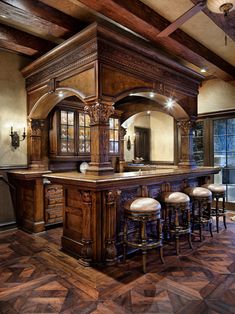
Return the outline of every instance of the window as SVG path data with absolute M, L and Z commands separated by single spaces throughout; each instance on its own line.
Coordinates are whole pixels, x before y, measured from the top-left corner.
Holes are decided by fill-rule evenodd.
M 235 118 L 231 119 L 222 119 L 214 121 L 214 165 L 222 167 L 222 173 L 215 176 L 215 182 L 226 184 L 227 188 L 227 201 L 231 202 L 235 202 Z
M 203 122 L 197 122 L 195 128 L 193 132 L 193 155 L 197 165 L 199 166 L 203 166 L 204 164 L 204 150 L 203 131 Z
M 110 118 L 109 121 L 109 152 L 112 154 L 118 154 L 119 152 L 119 119 L 115 118 Z
M 73 154 L 75 150 L 74 143 L 75 129 L 74 116 L 74 112 L 72 111 L 67 111 L 61 110 L 60 113 L 60 152 L 63 154 Z
M 90 153 L 90 118 L 88 114 L 80 113 L 79 114 L 78 132 L 79 134 L 79 152 L 82 153 Z

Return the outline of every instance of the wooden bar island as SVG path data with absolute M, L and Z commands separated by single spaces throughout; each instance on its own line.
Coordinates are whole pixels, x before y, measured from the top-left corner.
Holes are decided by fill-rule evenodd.
M 123 222 L 123 205 L 125 201 L 140 196 L 150 197 L 160 199 L 161 193 L 168 190 L 175 191 L 181 191 L 186 187 L 204 184 L 212 174 L 218 173 L 219 168 L 202 167 L 194 169 L 163 169 L 141 172 L 136 172 L 120 173 L 103 176 L 86 175 L 75 172 L 45 174 L 44 176 L 53 183 L 63 185 L 64 193 L 64 219 L 63 226 L 62 249 L 80 257 L 80 262 L 86 265 L 101 263 L 114 263 L 118 257 L 122 242 Z

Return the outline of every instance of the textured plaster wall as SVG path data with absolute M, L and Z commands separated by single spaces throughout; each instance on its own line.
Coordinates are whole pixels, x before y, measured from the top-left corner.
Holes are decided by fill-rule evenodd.
M 131 161 L 134 157 L 134 127 L 141 127 L 150 128 L 150 157 L 151 161 L 162 161 L 173 162 L 174 158 L 174 119 L 170 116 L 166 114 L 159 112 L 155 112 L 153 110 L 149 116 L 147 113 L 143 113 L 134 116 L 127 120 L 127 123 L 123 126 L 127 128 L 127 132 L 125 138 L 125 152 L 124 156 L 126 161 Z M 131 150 L 127 151 L 126 146 L 128 136 L 130 136 L 131 144 Z
M 0 126 L 0 167 L 5 166 L 22 165 L 27 163 L 26 140 L 20 143 L 20 147 L 16 149 L 12 148 L 10 144 L 10 128 L 12 125 L 14 129 L 22 135 L 23 128 L 26 127 L 26 99 L 25 82 L 20 70 L 25 64 L 26 60 L 17 55 L 5 52 L 0 52 Z
M 205 81 L 199 91 L 198 102 L 198 113 L 206 113 L 210 112 L 226 110 L 235 108 L 235 82 L 225 82 L 218 79 L 212 79 L 214 80 Z
M 26 99 L 25 82 L 19 70 L 28 63 L 28 60 L 15 54 L 13 54 L 6 52 L 0 51 L 0 168 L 1 172 L 6 178 L 6 174 L 1 169 L 4 167 L 26 165 L 27 161 L 26 140 L 20 143 L 20 147 L 16 149 L 12 148 L 10 143 L 11 139 L 9 135 L 11 126 L 13 126 L 15 130 L 22 134 L 23 128 L 26 127 Z M 8 186 L 4 183 L 0 181 L 0 227 L 8 223 L 14 222 L 15 218 L 9 190 Z
M 152 161 L 161 161 L 174 162 L 174 121 L 173 117 L 161 112 L 151 112 L 150 120 L 151 136 L 151 152 L 150 157 Z

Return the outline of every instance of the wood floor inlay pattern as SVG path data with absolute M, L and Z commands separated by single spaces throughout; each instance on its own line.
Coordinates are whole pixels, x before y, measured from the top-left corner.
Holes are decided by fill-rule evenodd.
M 207 237 L 203 243 L 195 241 L 193 250 L 189 250 L 187 242 L 181 244 L 181 255 L 176 257 L 174 248 L 170 246 L 164 247 L 165 265 L 161 264 L 158 255 L 154 252 L 149 253 L 147 263 L 148 273 L 144 275 L 142 271 L 141 256 L 137 255 L 127 260 L 126 264 L 119 263 L 115 266 L 109 267 L 85 268 L 78 264 L 77 260 L 65 254 L 59 250 L 58 238 L 61 234 L 61 228 L 50 230 L 45 234 L 38 236 L 31 235 L 19 230 L 0 233 L 0 314 L 30 313 L 97 314 L 161 313 L 165 314 L 169 313 L 198 314 L 235 313 L 235 223 L 228 223 L 228 230 L 221 230 L 219 234 L 214 233 L 214 238 Z

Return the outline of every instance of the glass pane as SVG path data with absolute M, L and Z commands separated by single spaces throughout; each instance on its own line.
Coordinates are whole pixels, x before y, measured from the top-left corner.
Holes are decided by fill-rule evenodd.
M 226 152 L 226 136 L 214 136 L 214 152 Z
M 115 131 L 114 136 L 115 141 L 118 141 L 119 137 L 119 132 L 117 131 Z
M 68 139 L 74 139 L 74 126 L 68 126 Z
M 64 139 L 66 138 L 67 140 L 67 134 L 68 136 L 67 130 L 67 126 L 61 126 L 61 138 Z
M 114 120 L 115 119 L 111 118 L 109 120 L 109 125 L 111 129 L 114 128 Z
M 85 138 L 86 140 L 90 140 L 90 128 L 86 128 L 85 131 Z
M 62 153 L 67 152 L 67 141 L 61 140 L 61 151 Z
M 79 128 L 79 140 L 84 140 L 84 129 L 83 128 Z
M 74 141 L 69 141 L 68 144 L 68 151 L 69 153 L 73 153 L 74 151 Z
M 74 112 L 68 112 L 68 124 L 70 125 L 74 125 Z
M 114 152 L 113 147 L 113 142 L 110 142 L 110 147 L 109 152 L 112 153 Z
M 235 119 L 228 119 L 227 122 L 227 134 L 231 134 L 235 135 Z
M 226 120 L 215 120 L 214 123 L 214 135 L 222 135 L 226 134 Z
M 119 144 L 118 146 L 119 143 L 118 142 L 114 142 L 114 152 L 117 153 L 118 153 L 119 149 Z
M 235 185 L 228 185 L 227 188 L 227 201 L 231 202 L 235 202 Z
M 85 145 L 86 149 L 86 152 L 90 152 L 90 142 L 86 142 L 86 147 Z
M 67 124 L 67 112 L 65 111 L 61 111 L 61 124 Z
M 85 114 L 85 124 L 86 126 L 90 126 L 90 116 L 87 114 Z
M 233 136 L 229 135 L 228 137 L 227 135 L 227 150 L 228 152 L 233 151 L 235 151 L 235 136 Z
M 84 115 L 85 114 L 81 113 L 79 115 L 79 124 L 80 126 L 84 126 L 85 120 Z
M 215 166 L 224 167 L 226 166 L 226 153 L 224 152 L 218 152 L 220 153 L 215 153 L 214 156 L 214 164 Z
M 114 125 L 115 129 L 119 129 L 119 120 L 118 119 L 114 119 L 115 127 Z
M 109 130 L 109 140 L 112 141 L 114 140 L 114 131 L 113 130 Z
M 235 167 L 235 153 L 228 153 L 227 158 L 227 167 Z
M 80 143 L 79 146 L 79 152 L 85 152 L 85 147 L 84 143 Z

